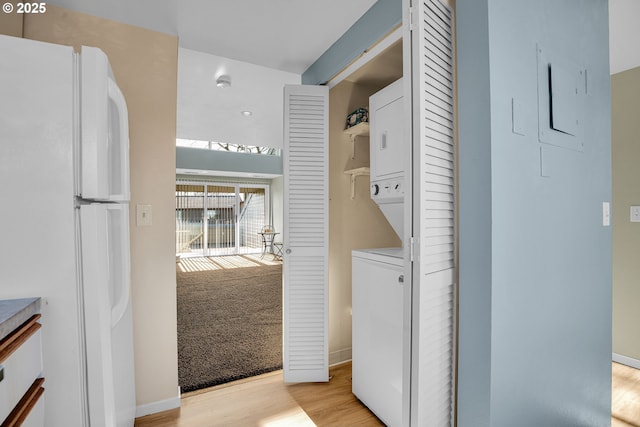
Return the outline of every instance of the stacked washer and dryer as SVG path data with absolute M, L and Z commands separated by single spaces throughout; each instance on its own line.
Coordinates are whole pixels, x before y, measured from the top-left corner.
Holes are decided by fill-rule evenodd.
M 352 250 L 352 392 L 388 426 L 400 426 L 402 422 L 402 397 L 403 343 L 404 255 L 402 247 Z M 402 78 L 369 97 L 371 198 L 378 206 L 399 237 L 404 238 L 404 191 L 406 186 L 405 159 L 409 149 L 407 135 L 403 130 L 404 118 Z

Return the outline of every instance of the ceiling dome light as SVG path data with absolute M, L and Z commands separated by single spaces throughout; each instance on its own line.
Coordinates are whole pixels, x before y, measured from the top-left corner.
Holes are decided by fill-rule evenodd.
M 226 88 L 231 87 L 231 80 L 230 76 L 226 75 L 220 75 L 216 80 L 216 86 L 220 88 Z
M 241 111 L 241 114 L 246 117 L 252 116 L 253 115 L 252 111 L 244 110 L 246 111 Z

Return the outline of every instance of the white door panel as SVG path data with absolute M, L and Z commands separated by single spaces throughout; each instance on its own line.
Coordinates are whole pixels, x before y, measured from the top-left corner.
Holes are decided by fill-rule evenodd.
M 286 382 L 328 381 L 328 88 L 320 86 L 285 86 L 284 200 L 283 327 L 283 354 L 284 376 Z
M 453 11 L 444 0 L 422 0 L 413 3 L 413 12 L 416 16 L 411 37 L 411 58 L 425 58 L 412 64 L 413 174 L 413 234 L 419 245 L 417 258 L 413 264 L 413 296 L 410 425 L 415 426 L 453 426 L 454 420 L 455 289 L 455 247 L 456 241 L 455 218 L 454 87 Z

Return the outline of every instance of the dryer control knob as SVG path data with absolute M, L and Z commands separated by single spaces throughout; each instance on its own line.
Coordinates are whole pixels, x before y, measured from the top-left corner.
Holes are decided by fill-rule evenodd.
M 372 187 L 372 194 L 374 195 L 378 195 L 380 189 L 378 184 L 374 184 Z

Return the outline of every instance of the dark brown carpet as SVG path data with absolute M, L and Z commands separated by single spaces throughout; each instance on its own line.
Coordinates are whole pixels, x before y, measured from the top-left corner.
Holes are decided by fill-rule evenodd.
M 271 266 L 249 267 L 199 272 L 177 272 L 177 294 L 179 382 L 183 393 L 277 370 L 282 368 L 282 265 Z

